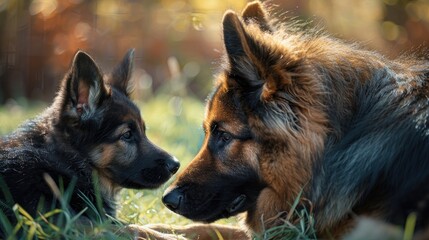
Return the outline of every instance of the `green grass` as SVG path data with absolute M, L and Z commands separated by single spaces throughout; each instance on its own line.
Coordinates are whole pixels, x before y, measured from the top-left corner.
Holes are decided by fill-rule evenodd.
M 304 205 L 309 205 L 307 201 L 303 201 L 302 197 L 301 199 L 302 191 L 296 198 L 294 203 L 291 205 L 290 212 L 284 217 L 279 217 L 275 219 L 276 221 L 280 220 L 284 223 L 266 230 L 265 230 L 262 236 L 257 237 L 257 240 L 262 239 L 316 239 L 316 233 L 314 227 L 314 220 L 311 214 L 311 205 L 309 210 Z M 302 208 L 298 209 L 299 204 Z

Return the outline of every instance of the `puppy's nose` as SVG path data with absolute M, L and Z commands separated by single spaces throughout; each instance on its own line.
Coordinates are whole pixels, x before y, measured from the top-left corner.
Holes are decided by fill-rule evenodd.
M 162 198 L 162 200 L 163 202 L 166 207 L 173 211 L 177 211 L 179 209 L 182 202 L 183 196 L 183 194 L 179 189 L 175 188 L 169 192 L 167 191 Z
M 173 157 L 169 159 L 168 158 L 165 162 L 165 165 L 167 169 L 171 174 L 175 174 L 178 170 L 180 166 L 180 164 L 178 160 L 176 159 L 178 158 Z

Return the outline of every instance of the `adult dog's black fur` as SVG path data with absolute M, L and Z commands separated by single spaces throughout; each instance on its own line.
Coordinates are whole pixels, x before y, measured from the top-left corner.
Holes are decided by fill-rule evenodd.
M 96 205 L 97 191 L 101 197 L 103 210 L 111 216 L 115 215 L 115 196 L 122 187 L 138 189 L 155 188 L 166 182 L 179 168 L 179 162 L 163 150 L 151 143 L 145 134 L 146 128 L 138 107 L 129 99 L 130 91 L 128 86 L 132 68 L 133 50 L 130 50 L 110 76 L 104 76 L 92 58 L 82 51 L 77 52 L 69 72 L 62 81 L 60 89 L 52 105 L 36 118 L 27 122 L 14 132 L 0 140 L 0 175 L 2 183 L 0 199 L 3 212 L 13 221 L 11 206 L 17 203 L 32 215 L 60 206 L 61 188 L 73 190 L 68 204 L 74 212 L 81 212 L 87 205 L 82 196 L 86 197 Z M 88 210 L 83 214 L 89 214 Z

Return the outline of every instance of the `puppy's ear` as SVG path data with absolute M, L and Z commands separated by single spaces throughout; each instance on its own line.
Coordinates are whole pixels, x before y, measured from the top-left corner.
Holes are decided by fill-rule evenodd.
M 108 93 L 104 84 L 101 72 L 94 60 L 86 53 L 82 51 L 79 51 L 75 54 L 69 74 L 63 82 L 63 85 L 58 97 L 62 100 L 62 110 L 67 113 L 67 115 L 77 116 L 80 118 L 85 118 L 95 112 L 101 105 L 104 100 L 108 97 Z
M 123 59 L 119 65 L 118 63 L 118 65 L 112 73 L 110 80 L 110 85 L 123 93 L 128 96 L 132 93 L 132 88 L 130 82 L 131 77 L 132 73 L 133 63 L 134 53 L 134 49 L 130 49 L 125 55 Z
M 272 33 L 273 31 L 271 25 L 269 24 L 268 15 L 265 9 L 262 4 L 258 1 L 254 1 L 247 4 L 244 10 L 243 9 L 242 15 L 243 19 L 246 24 L 256 23 L 262 31 Z

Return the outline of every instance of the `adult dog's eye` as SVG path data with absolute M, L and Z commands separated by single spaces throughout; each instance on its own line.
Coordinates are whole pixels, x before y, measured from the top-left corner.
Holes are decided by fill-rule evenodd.
M 220 132 L 219 137 L 220 135 L 220 140 L 226 143 L 227 142 L 229 142 L 232 138 L 231 134 L 230 134 L 226 132 Z
M 128 141 L 132 138 L 132 134 L 131 131 L 126 131 L 128 132 L 123 133 L 120 138 L 122 139 L 120 140 Z

